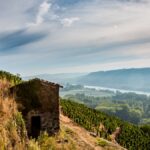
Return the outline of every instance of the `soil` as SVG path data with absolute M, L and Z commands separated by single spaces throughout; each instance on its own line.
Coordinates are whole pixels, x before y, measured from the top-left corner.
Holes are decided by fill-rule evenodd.
M 101 147 L 103 146 L 98 146 L 97 142 L 96 142 L 98 137 L 91 136 L 89 132 L 75 123 L 69 118 L 66 116 L 64 116 L 61 112 L 60 117 L 60 121 L 61 125 L 62 125 L 67 128 L 76 133 L 75 134 L 74 136 L 73 134 L 71 138 L 77 142 L 80 150 L 126 150 L 120 146 L 121 145 L 115 144 L 104 139 L 101 139 L 106 142 L 107 142 L 107 146 Z

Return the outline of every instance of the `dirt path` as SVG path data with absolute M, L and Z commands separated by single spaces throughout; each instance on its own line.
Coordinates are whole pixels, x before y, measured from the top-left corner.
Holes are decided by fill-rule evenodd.
M 78 140 L 79 140 L 83 142 L 87 145 L 88 149 L 89 150 L 108 150 L 106 149 L 113 150 L 122 150 L 125 148 L 120 147 L 120 146 L 106 140 L 103 141 L 106 141 L 108 144 L 109 145 L 105 147 L 101 147 L 96 144 L 96 138 L 90 135 L 89 132 L 75 123 L 70 119 L 66 116 L 65 116 L 62 114 L 60 114 L 60 120 L 61 124 L 64 124 L 62 125 L 70 129 L 76 133 L 78 137 L 77 141 Z
M 68 128 L 74 131 L 77 135 L 79 139 L 85 143 L 89 146 L 89 149 L 98 150 L 102 150 L 104 149 L 98 146 L 96 146 L 96 139 L 94 137 L 90 136 L 90 135 L 85 129 L 80 127 L 73 122 L 72 121 L 72 120 L 65 116 L 61 114 L 60 116 L 60 120 L 63 125 Z

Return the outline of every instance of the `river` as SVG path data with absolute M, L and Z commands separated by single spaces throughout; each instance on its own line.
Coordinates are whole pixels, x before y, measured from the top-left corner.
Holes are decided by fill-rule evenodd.
M 120 89 L 110 88 L 98 86 L 94 86 L 84 85 L 84 88 L 88 88 L 98 90 L 108 90 L 112 91 L 116 93 L 118 91 L 122 92 L 123 93 L 129 93 L 130 92 L 138 94 L 143 94 L 149 96 L 150 96 L 150 92 L 137 91 L 131 90 L 124 90 Z

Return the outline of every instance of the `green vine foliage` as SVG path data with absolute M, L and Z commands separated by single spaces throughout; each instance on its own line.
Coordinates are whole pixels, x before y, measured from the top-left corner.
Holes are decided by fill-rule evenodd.
M 119 135 L 116 140 L 117 140 L 118 143 L 124 147 L 130 150 L 149 150 L 150 146 L 150 138 L 149 134 L 144 133 L 148 131 L 149 131 L 150 128 L 147 127 L 143 128 L 124 121 L 116 117 L 107 115 L 106 114 L 87 107 L 85 105 L 77 103 L 72 101 L 66 100 L 61 100 L 61 104 L 63 113 L 80 125 L 86 129 L 93 132 L 96 132 L 98 136 L 105 138 L 109 140 L 110 135 L 115 131 L 117 127 L 121 127 L 121 131 Z M 105 129 L 103 129 L 103 130 L 99 128 L 100 124 L 101 123 L 104 125 Z

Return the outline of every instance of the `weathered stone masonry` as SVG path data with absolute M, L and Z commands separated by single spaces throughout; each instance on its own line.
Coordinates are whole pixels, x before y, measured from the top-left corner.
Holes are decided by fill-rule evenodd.
M 29 136 L 37 137 L 41 131 L 46 131 L 50 134 L 52 134 L 58 131 L 59 131 L 59 88 L 62 87 L 58 84 L 56 84 L 42 80 L 38 79 L 34 79 L 29 81 L 20 84 L 10 89 L 11 93 L 15 95 L 14 96 L 18 104 L 18 108 L 23 114 L 23 116 L 26 122 L 27 131 Z

